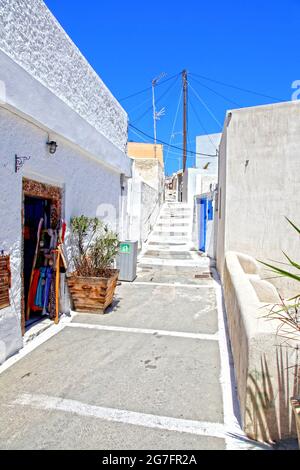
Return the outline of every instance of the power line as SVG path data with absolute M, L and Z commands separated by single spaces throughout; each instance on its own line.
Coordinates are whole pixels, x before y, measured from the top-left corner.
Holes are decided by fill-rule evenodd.
M 166 96 L 176 83 L 178 79 L 179 75 L 180 74 L 177 74 L 176 79 L 160 97 L 156 100 L 156 104 L 158 103 Z M 139 121 L 147 114 L 151 111 L 152 113 L 153 108 L 152 104 L 151 106 L 147 108 L 145 112 L 139 117 L 133 121 L 133 125 L 134 124 Z M 155 86 L 159 86 L 160 85 L 159 83 Z
M 181 161 L 182 159 L 182 154 L 175 154 L 174 152 L 174 155 L 179 155 L 175 157 L 170 157 L 170 155 L 168 159 L 171 160 L 177 160 Z M 192 155 L 187 155 L 187 159 L 192 158 L 194 159 L 194 156 Z
M 143 135 L 144 135 L 149 138 L 153 141 L 154 137 L 148 134 L 129 123 L 129 127 L 130 127 Z M 166 142 L 159 139 L 157 139 L 157 142 L 175 149 L 183 151 L 183 148 L 169 144 Z M 189 150 L 188 152 L 194 155 L 198 155 L 210 157 L 216 157 L 217 159 L 218 155 L 216 154 L 214 155 L 196 152 Z
M 192 77 L 193 75 L 195 76 L 221 85 L 235 89 L 252 94 L 263 97 L 272 99 L 273 100 L 280 102 L 286 100 L 281 99 L 268 95 L 248 89 L 240 87 L 223 82 L 200 75 L 199 74 L 191 73 Z
M 211 88 L 206 85 L 205 85 L 194 78 L 192 76 L 192 79 L 193 81 L 198 83 L 199 84 L 203 87 L 209 90 L 218 96 L 219 96 L 225 100 L 226 101 L 230 103 L 236 105 L 234 106 L 243 107 L 240 104 L 228 98 L 222 94 Z
M 221 128 L 222 128 L 222 125 L 214 114 L 210 109 L 203 99 L 202 99 L 196 91 L 191 85 L 189 82 L 189 86 L 190 88 L 198 99 L 206 109 L 210 115 Z
M 151 99 L 153 98 L 149 97 L 147 99 L 141 102 L 137 105 L 132 108 L 131 110 L 127 111 L 128 115 L 132 114 L 133 112 L 134 111 L 138 109 L 143 106 L 150 101 L 151 101 Z
M 134 129 L 131 129 L 132 134 L 133 133 L 141 139 L 146 143 L 148 143 L 148 141 L 143 137 L 141 137 L 141 135 L 137 133 Z
M 169 146 L 170 146 L 173 136 L 177 120 L 179 109 L 182 97 L 182 89 L 181 87 L 180 94 L 176 111 L 173 123 L 172 130 L 169 142 Z M 166 161 L 168 160 L 169 152 L 170 147 L 168 147 L 167 155 L 166 157 Z
M 188 105 L 187 107 L 187 141 L 186 139 L 187 150 L 189 153 L 190 144 L 191 140 L 190 137 L 190 130 L 189 126 L 190 118 L 189 107 Z M 196 155 L 193 155 L 193 164 L 196 165 Z M 190 99 L 188 99 L 188 104 L 189 106 L 190 102 Z M 188 90 L 187 91 L 188 93 Z
M 152 89 L 152 87 L 151 86 L 137 92 L 120 99 L 117 101 L 121 102 L 133 97 L 138 96 L 138 95 L 143 93 L 147 91 Z M 165 80 L 160 82 L 157 86 L 160 86 L 172 79 L 179 75 L 178 73 L 174 75 Z
M 194 106 L 191 100 L 190 99 L 190 104 L 193 111 L 196 117 L 205 133 L 208 137 L 209 140 L 213 147 L 215 147 L 215 144 L 211 138 L 209 133 L 207 131 Z M 217 149 L 216 150 L 217 152 Z

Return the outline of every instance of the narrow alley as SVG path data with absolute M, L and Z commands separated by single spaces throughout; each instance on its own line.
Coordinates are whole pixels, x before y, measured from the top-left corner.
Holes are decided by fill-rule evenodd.
M 137 280 L 133 283 L 122 283 L 118 288 L 115 301 L 106 315 L 78 314 L 57 326 L 53 326 L 0 368 L 2 386 L 0 405 L 1 420 L 0 445 L 1 449 L 137 449 L 218 449 L 253 448 L 240 429 L 234 416 L 230 362 L 227 346 L 220 287 L 208 259 L 190 250 L 191 222 L 192 214 L 189 206 L 168 201 L 163 207 L 159 219 L 139 260 Z
M 94 450 L 96 464 L 193 464 L 179 458 L 203 450 L 294 450 L 300 448 L 300 271 L 299 258 L 300 92 L 297 63 L 291 44 L 297 44 L 299 8 L 286 2 L 263 2 L 229 5 L 222 2 L 143 2 L 78 2 L 50 0 L 0 0 L 0 327 L 0 450 Z M 144 459 L 130 456 L 141 450 Z

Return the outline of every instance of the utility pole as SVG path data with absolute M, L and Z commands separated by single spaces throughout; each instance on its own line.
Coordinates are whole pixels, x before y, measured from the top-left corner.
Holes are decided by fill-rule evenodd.
M 184 173 L 186 169 L 187 155 L 187 86 L 188 88 L 187 71 L 183 70 L 182 74 L 183 94 L 183 163 L 183 173 Z
M 155 93 L 155 88 L 158 82 L 167 75 L 167 74 L 163 72 L 158 77 L 153 79 L 152 82 L 152 97 L 153 113 L 154 133 L 154 150 L 155 158 L 157 158 L 157 150 L 156 146 L 157 142 L 157 128 L 156 121 L 160 119 L 160 118 L 165 112 L 165 108 L 163 108 L 158 112 L 156 112 Z

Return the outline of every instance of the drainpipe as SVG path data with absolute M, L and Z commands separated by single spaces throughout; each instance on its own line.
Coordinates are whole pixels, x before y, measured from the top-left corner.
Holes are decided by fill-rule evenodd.
M 119 231 L 120 233 L 120 237 L 123 241 L 124 235 L 124 212 L 125 206 L 124 202 L 125 184 L 125 174 L 121 173 L 120 176 L 120 194 L 121 200 L 120 219 L 120 229 Z

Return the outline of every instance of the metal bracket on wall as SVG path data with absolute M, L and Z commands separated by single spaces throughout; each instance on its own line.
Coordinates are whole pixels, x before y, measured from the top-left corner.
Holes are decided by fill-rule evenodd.
M 19 157 L 16 153 L 15 158 L 15 173 L 17 173 L 23 166 L 26 160 L 30 160 L 31 157 L 30 156 L 26 157 Z

